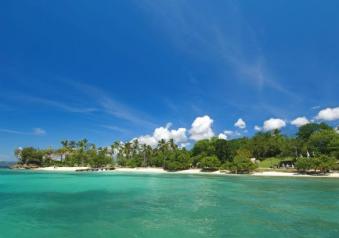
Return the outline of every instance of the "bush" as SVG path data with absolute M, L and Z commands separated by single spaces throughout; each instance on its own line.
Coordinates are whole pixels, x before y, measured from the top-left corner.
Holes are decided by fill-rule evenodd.
M 204 170 L 208 171 L 212 171 L 216 170 L 220 167 L 221 163 L 220 162 L 216 156 L 208 156 L 210 157 L 206 157 L 202 158 L 198 166 Z
M 298 158 L 295 164 L 295 168 L 300 172 L 304 173 L 310 169 L 312 168 L 312 166 L 311 159 L 307 158 Z
M 231 163 L 229 163 L 229 167 L 228 169 L 233 173 L 237 173 L 235 174 L 242 173 L 249 173 L 256 169 L 257 167 L 257 165 L 252 162 L 251 161 L 249 158 L 238 157 L 237 155 Z
M 301 158 L 297 159 L 296 163 L 296 167 L 299 172 L 306 172 L 312 169 L 313 170 L 316 172 L 320 171 L 318 172 L 324 173 L 328 172 L 332 169 L 335 169 L 336 167 L 336 160 L 333 158 L 326 156 L 323 155 L 319 157 L 309 158 Z
M 320 156 L 322 157 L 317 157 L 312 159 L 312 161 L 313 167 L 316 173 L 318 169 L 321 173 L 325 173 L 328 172 L 335 167 L 336 163 L 336 160 L 330 157 L 326 156 Z
M 189 169 L 191 166 L 190 154 L 186 151 L 182 151 L 179 151 L 171 153 L 170 155 L 167 159 L 164 164 L 164 169 L 169 171 L 173 171 Z
M 138 158 L 134 158 L 126 160 L 126 166 L 132 168 L 141 167 L 142 163 L 142 160 Z

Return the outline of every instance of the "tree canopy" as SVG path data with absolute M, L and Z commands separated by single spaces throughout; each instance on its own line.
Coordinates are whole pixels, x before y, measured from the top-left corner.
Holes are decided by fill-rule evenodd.
M 259 132 L 249 139 L 245 137 L 231 140 L 227 140 L 214 138 L 197 141 L 190 150 L 184 148 L 180 148 L 175 144 L 173 139 L 168 141 L 160 140 L 156 146 L 152 147 L 145 144 L 140 144 L 138 140 L 129 141 L 124 143 L 119 141 L 114 141 L 110 147 L 99 147 L 85 139 L 78 141 L 62 140 L 60 148 L 54 149 L 50 148 L 46 149 L 37 149 L 30 146 L 14 152 L 21 164 L 29 164 L 39 166 L 49 166 L 53 165 L 64 166 L 87 166 L 96 167 L 111 166 L 136 167 L 162 167 L 170 171 L 187 169 L 192 167 L 201 168 L 204 170 L 215 170 L 221 168 L 228 169 L 233 172 L 238 173 L 249 172 L 256 168 L 256 165 L 249 159 L 253 157 L 261 161 L 269 158 L 290 157 L 297 160 L 296 165 L 300 171 L 307 170 L 311 168 L 322 171 L 333 167 L 335 159 L 339 160 L 339 134 L 331 127 L 323 123 L 311 123 L 300 127 L 295 136 L 285 136 L 278 130 L 266 132 Z M 309 157 L 314 158 L 311 160 L 304 160 Z

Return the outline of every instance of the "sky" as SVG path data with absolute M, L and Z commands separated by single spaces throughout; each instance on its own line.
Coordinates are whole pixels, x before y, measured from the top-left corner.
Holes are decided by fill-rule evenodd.
M 339 125 L 339 16 L 339 1 L 334 0 L 322 1 L 264 0 L 260 1 L 236 0 L 182 0 L 160 1 L 136 0 L 117 1 L 103 0 L 99 1 L 75 0 L 44 1 L 40 0 L 30 1 L 5 0 L 0 3 L 0 160 L 14 160 L 13 150 L 18 147 L 31 146 L 40 148 L 57 147 L 63 139 L 76 140 L 86 138 L 100 146 L 107 146 L 116 140 L 128 141 L 134 138 L 153 146 L 160 139 L 173 139 L 182 146 L 190 147 L 195 141 L 215 136 L 226 139 L 252 135 L 258 131 L 281 129 L 284 134 L 294 134 L 298 127 L 312 121 L 324 121 L 333 126 Z

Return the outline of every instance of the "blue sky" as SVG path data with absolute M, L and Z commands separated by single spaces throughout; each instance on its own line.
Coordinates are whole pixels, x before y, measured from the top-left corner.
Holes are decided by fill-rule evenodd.
M 172 138 L 183 144 L 193 143 L 196 139 L 208 137 L 213 135 L 230 138 L 243 135 L 250 136 L 257 130 L 268 130 L 280 127 L 284 133 L 290 134 L 296 131 L 296 126 L 312 120 L 326 121 L 333 126 L 338 125 L 339 97 L 339 26 L 339 1 L 259 1 L 192 1 L 105 1 L 20 1 L 0 1 L 0 160 L 13 159 L 13 151 L 16 147 L 31 145 L 37 147 L 57 146 L 61 140 L 86 138 L 99 145 L 110 145 L 114 139 L 128 140 L 138 137 L 147 142 L 161 137 Z M 304 117 L 291 124 L 297 117 Z

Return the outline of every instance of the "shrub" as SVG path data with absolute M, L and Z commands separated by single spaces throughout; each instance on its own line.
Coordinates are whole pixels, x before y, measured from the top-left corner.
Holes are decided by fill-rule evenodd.
M 220 167 L 221 163 L 220 162 L 216 156 L 210 156 L 202 158 L 199 164 L 199 167 L 203 169 L 203 170 L 210 171 L 216 170 Z
M 326 156 L 323 155 L 319 157 L 309 158 L 301 158 L 297 159 L 296 163 L 296 167 L 299 172 L 307 172 L 307 171 L 312 169 L 316 172 L 318 172 L 325 173 L 331 170 L 336 168 L 336 160 L 333 158 Z
M 190 155 L 187 151 L 182 150 L 180 151 L 174 152 L 170 154 L 164 164 L 164 169 L 167 170 L 171 171 L 184 170 L 190 168 L 191 164 Z
M 228 169 L 233 173 L 237 173 L 235 174 L 242 173 L 249 173 L 257 168 L 257 165 L 252 162 L 251 161 L 249 158 L 247 158 L 236 156 L 232 162 L 230 164 L 229 162 L 229 167 Z
M 312 166 L 311 159 L 307 158 L 298 158 L 295 164 L 295 168 L 300 172 L 304 173 L 308 170 L 312 168 Z

